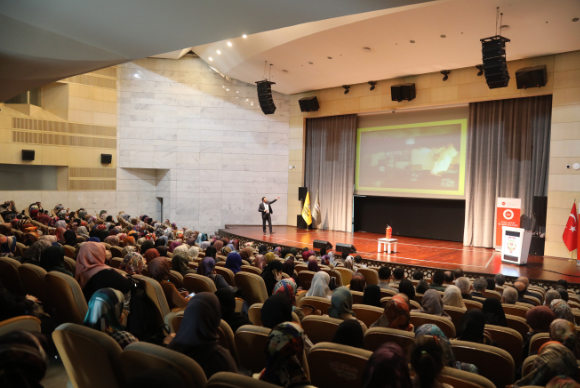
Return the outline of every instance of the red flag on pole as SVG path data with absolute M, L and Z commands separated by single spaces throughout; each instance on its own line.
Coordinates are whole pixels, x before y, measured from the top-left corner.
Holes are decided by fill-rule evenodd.
M 578 248 L 578 214 L 576 208 L 576 204 L 574 203 L 571 210 L 563 235 L 563 240 L 565 244 L 569 251 L 572 251 Z

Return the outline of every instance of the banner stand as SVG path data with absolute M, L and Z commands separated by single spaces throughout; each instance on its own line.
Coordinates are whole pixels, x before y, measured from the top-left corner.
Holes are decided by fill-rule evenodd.
M 502 231 L 503 227 L 520 228 L 521 202 L 521 198 L 499 198 L 498 196 L 496 203 L 495 241 L 495 251 L 502 251 L 503 232 Z

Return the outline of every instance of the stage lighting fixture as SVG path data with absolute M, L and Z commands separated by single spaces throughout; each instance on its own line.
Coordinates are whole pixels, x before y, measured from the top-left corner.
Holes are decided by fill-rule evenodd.
M 443 81 L 447 81 L 449 77 L 449 75 L 451 71 L 449 70 L 444 70 L 440 72 L 440 73 L 444 75 L 443 80 Z
M 480 71 L 477 74 L 477 76 L 482 76 L 484 71 L 483 69 L 483 65 L 476 65 L 475 67 Z
M 378 82 L 374 81 L 368 81 L 368 84 L 371 85 L 370 91 L 371 91 L 375 90 L 376 84 Z
M 341 86 L 345 89 L 344 93 L 345 95 L 349 93 L 350 85 L 345 85 Z

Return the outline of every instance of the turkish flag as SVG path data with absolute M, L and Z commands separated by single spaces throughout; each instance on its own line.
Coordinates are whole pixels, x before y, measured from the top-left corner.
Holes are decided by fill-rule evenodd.
M 573 251 L 573 250 L 578 248 L 578 215 L 575 202 L 572 207 L 571 212 L 568 219 L 565 230 L 563 234 L 563 240 L 565 244 L 569 251 Z

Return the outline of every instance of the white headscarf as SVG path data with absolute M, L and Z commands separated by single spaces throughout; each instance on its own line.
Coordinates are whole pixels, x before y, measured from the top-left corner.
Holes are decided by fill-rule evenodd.
M 443 301 L 445 305 L 463 308 L 466 308 L 461 293 L 460 289 L 456 286 L 452 285 L 449 285 L 444 292 Z
M 314 276 L 310 288 L 305 296 L 314 296 L 319 297 L 326 298 L 330 299 L 332 295 L 332 292 L 329 287 L 330 277 L 328 273 L 324 271 L 318 271 Z
M 196 259 L 199 255 L 199 247 L 195 246 L 191 246 L 188 251 L 188 254 L 190 258 L 190 260 L 192 259 Z

